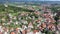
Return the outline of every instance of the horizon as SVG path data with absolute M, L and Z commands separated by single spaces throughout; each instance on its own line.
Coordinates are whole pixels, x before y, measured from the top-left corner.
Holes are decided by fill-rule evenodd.
M 60 0 L 8 0 L 8 3 L 13 3 L 17 2 L 19 5 L 20 2 L 24 2 L 29 3 L 27 2 L 32 2 L 37 3 L 35 2 L 40 3 L 47 3 L 52 4 L 50 3 L 56 4 L 54 3 L 60 4 Z M 7 2 L 7 0 L 0 0 L 0 4 L 3 4 Z
M 7 0 L 10 1 L 60 1 L 60 0 Z

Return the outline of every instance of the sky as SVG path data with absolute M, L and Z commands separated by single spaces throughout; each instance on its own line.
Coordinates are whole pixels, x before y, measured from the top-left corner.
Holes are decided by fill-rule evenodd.
M 43 0 L 46 1 L 60 1 L 60 0 Z
M 60 0 L 27 0 L 28 1 L 60 1 Z M 26 0 L 15 0 L 17 1 L 26 1 Z M 12 0 L 14 1 L 16 1 L 14 0 Z
M 29 1 L 60 1 L 60 0 L 26 0 Z M 17 1 L 27 1 L 25 0 L 15 0 Z M 14 0 L 13 0 L 13 1 L 14 1 Z
M 16 2 L 27 1 L 59 1 L 60 3 L 60 0 L 8 0 L 8 2 Z M 0 3 L 6 3 L 7 0 L 0 0 Z
M 60 0 L 7 0 L 10 1 L 60 1 Z
M 9 1 L 60 1 L 60 0 L 7 0 Z M 5 2 L 6 0 L 0 0 L 1 3 L 2 1 Z

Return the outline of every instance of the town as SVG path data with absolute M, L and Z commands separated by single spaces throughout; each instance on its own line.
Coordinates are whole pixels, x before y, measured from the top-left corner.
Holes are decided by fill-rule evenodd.
M 19 5 L 6 3 L 7 4 L 0 4 L 0 34 L 60 34 L 60 5 L 58 4 L 39 4 L 37 5 L 32 3 L 28 5 L 26 4 Z

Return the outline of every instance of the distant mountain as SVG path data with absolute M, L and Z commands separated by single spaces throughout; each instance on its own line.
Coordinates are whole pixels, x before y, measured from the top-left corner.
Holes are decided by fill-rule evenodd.
M 60 1 L 17 1 L 19 2 L 16 1 L 14 2 L 8 2 L 10 3 L 14 3 L 21 4 L 22 3 L 29 4 L 33 3 L 31 4 L 60 4 Z
M 24 3 L 24 4 L 30 4 L 31 2 L 32 4 L 60 4 L 60 1 L 41 1 L 41 0 L 35 0 L 35 1 L 34 0 L 8 0 L 8 3 L 21 4 L 22 3 L 23 4 Z M 3 4 L 7 2 L 7 0 L 0 0 L 0 4 Z M 22 2 L 23 2 L 23 3 Z
M 6 3 L 6 0 L 0 0 L 0 4 L 2 4 Z

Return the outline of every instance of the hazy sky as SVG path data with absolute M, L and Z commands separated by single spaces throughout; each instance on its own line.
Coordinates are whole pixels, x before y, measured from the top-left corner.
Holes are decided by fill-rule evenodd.
M 60 0 L 8 0 L 11 1 L 60 1 Z
M 44 0 L 47 1 L 60 1 L 60 0 Z
M 10 1 L 60 1 L 60 0 L 7 0 Z M 7 1 L 5 0 L 0 0 L 1 1 Z

